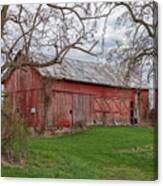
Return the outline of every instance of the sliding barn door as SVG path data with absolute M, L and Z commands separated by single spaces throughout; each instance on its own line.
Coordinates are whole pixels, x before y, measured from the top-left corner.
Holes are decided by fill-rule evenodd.
M 58 92 L 56 93 L 55 94 L 55 99 L 53 103 L 53 108 L 54 122 L 55 126 L 68 126 L 72 125 L 72 94 L 63 92 Z
M 92 116 L 91 101 L 91 97 L 90 95 L 78 94 L 73 94 L 73 125 L 78 124 L 88 124 L 92 123 Z
M 126 98 L 112 97 L 95 97 L 94 100 L 94 122 L 98 124 L 112 124 L 116 125 L 123 124 L 128 124 L 130 120 L 130 100 Z

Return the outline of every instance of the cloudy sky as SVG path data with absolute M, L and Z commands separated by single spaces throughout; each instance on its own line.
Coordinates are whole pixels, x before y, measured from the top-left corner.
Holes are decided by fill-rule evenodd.
M 97 21 L 97 26 L 96 31 L 94 35 L 96 39 L 100 41 L 98 42 L 101 42 L 103 34 L 105 38 L 105 44 L 103 49 L 103 54 L 116 47 L 116 42 L 118 41 L 122 46 L 123 47 L 127 47 L 129 43 L 129 40 L 127 36 L 126 37 L 127 28 L 122 25 L 115 26 L 116 24 L 117 18 L 121 16 L 124 13 L 125 9 L 121 7 L 119 7 L 114 10 L 113 10 L 111 14 L 108 18 L 107 20 L 105 34 L 104 33 L 103 27 L 104 23 L 104 19 L 102 18 Z M 101 55 L 97 58 L 98 57 L 93 57 L 85 53 L 78 50 L 72 49 L 67 55 L 66 57 L 75 59 L 79 59 L 87 61 L 96 61 L 105 62 L 105 57 Z M 7 34 L 6 39 L 8 46 L 12 45 L 15 38 L 18 38 L 20 33 L 20 28 L 15 24 L 9 21 L 6 26 L 7 30 Z M 58 31 L 54 28 L 56 28 L 56 24 L 60 24 L 58 19 L 57 18 L 54 24 L 54 19 L 51 19 L 48 17 L 46 25 L 49 24 L 49 25 L 45 31 L 47 34 L 49 38 L 53 37 L 54 33 Z M 50 58 L 54 56 L 54 49 L 51 47 L 43 47 L 38 49 L 36 47 L 31 50 L 36 51 L 37 51 L 38 54 L 42 54 L 41 53 Z M 36 11 L 36 7 L 38 7 L 38 4 L 33 5 L 29 4 L 28 6 L 28 4 L 24 6 L 26 7 L 28 11 L 33 13 Z M 18 10 L 15 5 L 10 5 L 10 9 L 9 14 L 17 13 Z M 99 45 L 97 45 L 94 49 L 94 53 L 98 52 L 99 50 Z M 39 26 L 41 31 L 44 27 L 46 26 L 42 24 L 42 25 Z M 44 42 L 44 38 L 42 36 L 41 40 L 42 44 Z M 22 47 L 21 43 L 17 46 L 17 48 Z M 37 36 L 37 33 L 35 33 L 35 36 Z M 70 37 L 73 37 L 73 33 L 72 36 Z M 3 42 L 2 45 L 3 47 Z
M 112 49 L 117 47 L 116 43 L 117 41 L 123 45 L 121 46 L 125 48 L 128 47 L 129 41 L 130 43 L 128 36 L 127 38 L 126 33 L 128 30 L 129 29 L 121 25 L 118 25 L 118 28 L 115 27 L 117 19 L 118 18 L 125 12 L 125 9 L 121 7 L 119 7 L 112 11 L 111 15 L 108 17 L 106 26 L 107 25 L 105 34 L 104 35 L 103 29 L 104 19 L 100 19 L 98 25 L 98 31 L 96 35 L 97 38 L 102 39 L 103 34 L 105 38 L 105 42 L 104 49 L 106 52 Z M 66 56 L 68 57 L 76 59 L 77 58 L 88 61 L 96 61 L 105 62 L 105 61 L 104 57 L 100 56 L 99 58 L 93 57 L 85 53 L 75 50 L 71 50 L 71 52 Z M 95 48 L 95 51 L 99 49 Z

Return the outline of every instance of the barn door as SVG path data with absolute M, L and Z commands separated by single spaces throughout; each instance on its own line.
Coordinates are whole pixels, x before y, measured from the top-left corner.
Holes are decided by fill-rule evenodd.
M 130 108 L 130 102 L 127 98 L 109 97 L 95 97 L 94 102 L 94 122 L 98 124 L 115 124 L 113 125 L 125 124 L 129 123 L 130 119 L 130 111 L 129 106 Z
M 78 124 L 88 124 L 92 123 L 92 119 L 91 104 L 91 96 L 89 95 L 78 94 L 74 94 L 73 97 L 73 125 Z
M 131 101 L 130 104 L 130 121 L 131 125 L 134 125 L 135 124 L 134 111 L 134 101 Z
M 72 95 L 68 93 L 62 92 L 58 92 L 53 96 L 55 96 L 54 99 L 53 103 L 50 105 L 52 105 L 52 109 L 51 110 L 53 109 L 53 124 L 55 125 L 62 126 L 60 127 L 68 126 L 72 125 Z
M 78 124 L 84 122 L 84 118 L 85 120 L 83 113 L 83 96 L 79 94 L 74 94 L 73 97 L 73 125 Z

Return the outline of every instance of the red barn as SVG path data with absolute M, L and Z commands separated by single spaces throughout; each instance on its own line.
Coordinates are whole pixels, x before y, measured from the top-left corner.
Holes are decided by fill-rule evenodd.
M 4 88 L 13 107 L 13 111 L 19 113 L 21 117 L 27 121 L 29 127 L 32 127 L 48 129 L 57 127 L 77 125 L 82 123 L 89 124 L 100 124 L 117 125 L 121 124 L 125 125 L 130 124 L 141 123 L 145 121 L 148 105 L 148 88 L 125 87 L 122 82 L 123 78 L 116 76 L 113 70 L 109 65 L 105 64 L 66 60 L 61 64 L 57 64 L 44 68 L 27 67 L 14 70 L 3 80 Z

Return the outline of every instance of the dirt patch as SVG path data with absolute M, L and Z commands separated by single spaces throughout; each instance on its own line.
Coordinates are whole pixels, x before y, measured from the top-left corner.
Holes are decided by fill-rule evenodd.
M 126 153 L 132 153 L 130 152 L 134 153 L 132 152 L 139 153 L 153 151 L 154 147 L 153 148 L 153 144 L 149 144 L 141 147 L 137 147 L 124 149 L 115 150 L 115 152 Z

